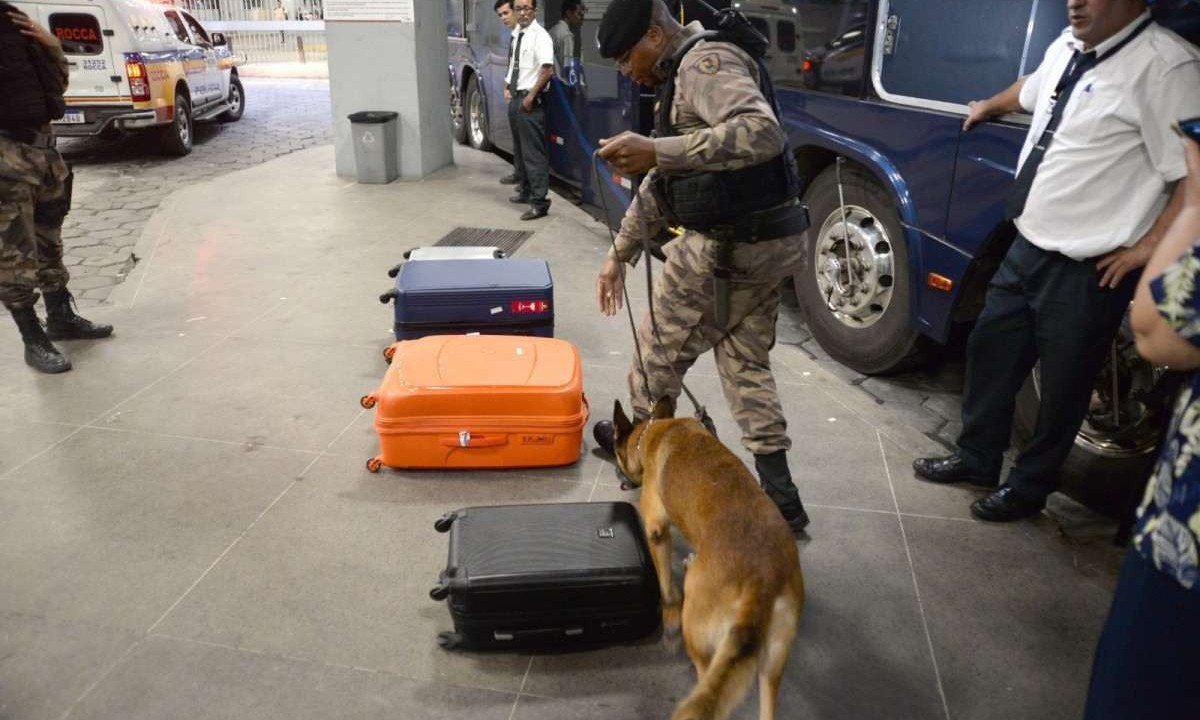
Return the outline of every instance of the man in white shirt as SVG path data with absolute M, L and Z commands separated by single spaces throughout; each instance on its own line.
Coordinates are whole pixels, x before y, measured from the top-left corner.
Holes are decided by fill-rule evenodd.
M 536 0 L 514 0 L 513 5 L 519 28 L 515 34 L 514 49 L 508 70 L 508 90 L 521 109 L 516 114 L 517 131 L 514 137 L 514 163 L 517 175 L 522 178 L 518 194 L 510 198 L 512 203 L 527 204 L 531 207 L 521 216 L 521 220 L 533 220 L 547 215 L 550 202 L 548 198 L 549 182 L 549 160 L 546 133 L 545 106 L 542 94 L 554 73 L 553 43 L 549 34 L 536 20 Z
M 567 83 L 569 71 L 573 64 L 579 61 L 581 48 L 577 38 L 586 14 L 586 8 L 581 0 L 563 0 L 561 8 L 562 18 L 548 30 L 552 39 L 557 70 L 560 78 Z
M 515 42 L 516 16 L 512 4 L 512 0 L 495 0 L 494 9 L 501 22 L 510 32 L 508 51 L 508 67 L 511 68 L 512 58 Z M 519 107 L 512 97 L 506 82 L 504 89 L 504 97 L 508 105 L 508 117 L 511 133 L 515 140 L 518 132 L 517 115 Z M 514 157 L 514 168 L 513 172 L 499 180 L 500 184 L 507 185 L 523 185 L 523 180 L 516 166 L 516 162 Z
M 992 117 L 1022 110 L 1034 113 L 1006 210 L 1019 232 L 988 288 L 984 308 L 969 339 L 961 433 L 953 456 L 914 460 L 916 475 L 939 484 L 964 481 L 996 488 L 1003 453 L 1008 447 L 1016 395 L 1035 362 L 1040 362 L 1040 408 L 1035 430 L 1004 484 L 970 506 L 976 518 L 1005 522 L 1037 514 L 1058 485 L 1057 475 L 1087 412 L 1094 382 L 1130 302 L 1140 271 L 1181 207 L 1186 164 L 1170 125 L 1177 120 L 1200 116 L 1200 52 L 1177 35 L 1151 21 L 1145 0 L 1067 0 L 1070 28 L 1050 45 L 1038 70 L 989 99 L 970 103 L 964 129 Z

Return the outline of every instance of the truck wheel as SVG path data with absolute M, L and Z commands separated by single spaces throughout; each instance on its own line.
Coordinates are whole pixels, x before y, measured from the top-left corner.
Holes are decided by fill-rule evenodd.
M 468 131 L 462 94 L 456 86 L 453 76 L 451 75 L 450 98 L 451 127 L 454 140 L 459 144 L 467 144 L 468 140 Z
M 1118 335 L 1108 360 L 1096 379 L 1088 413 L 1071 451 L 1059 473 L 1062 491 L 1095 511 L 1124 522 L 1131 521 L 1156 458 L 1157 450 L 1181 376 L 1150 364 L 1138 356 L 1127 321 Z M 1017 397 L 1013 437 L 1018 448 L 1024 447 L 1032 437 L 1037 419 L 1041 388 L 1040 368 L 1036 366 Z M 1117 393 L 1114 404 L 1114 379 Z
M 470 145 L 477 150 L 490 151 L 492 146 L 487 128 L 487 120 L 484 97 L 479 85 L 479 78 L 475 75 L 468 87 L 466 98 L 466 117 L 468 140 Z
M 168 155 L 177 156 L 185 156 L 191 152 L 193 145 L 193 131 L 194 127 L 190 102 L 186 94 L 177 90 L 175 100 L 173 121 L 160 129 L 160 141 L 163 152 Z
M 241 119 L 245 109 L 245 96 L 243 87 L 238 77 L 235 75 L 230 77 L 230 86 L 227 101 L 229 108 L 219 116 L 219 120 L 223 122 L 235 122 Z
M 807 235 L 803 263 L 793 279 L 797 299 L 815 339 L 834 359 L 864 374 L 896 373 L 920 363 L 919 335 L 910 325 L 910 294 L 907 249 L 895 207 L 889 195 L 863 170 L 844 166 L 842 173 L 845 215 L 843 219 L 839 197 L 836 167 L 830 167 L 815 177 L 804 196 L 813 223 Z

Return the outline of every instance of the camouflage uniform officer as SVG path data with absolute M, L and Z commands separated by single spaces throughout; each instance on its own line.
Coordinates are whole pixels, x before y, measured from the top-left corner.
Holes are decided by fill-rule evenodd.
M 65 105 L 62 97 L 68 82 L 68 63 L 58 38 L 7 3 L 0 3 L 0 97 L 4 98 L 0 112 L 0 300 L 13 316 L 24 340 L 26 363 L 45 373 L 58 373 L 71 369 L 70 361 L 51 343 L 51 339 L 78 339 L 108 337 L 113 327 L 94 324 L 78 316 L 71 307 L 73 299 L 66 287 L 69 276 L 62 259 L 61 225 L 70 205 L 71 173 L 56 149 L 49 121 L 62 116 Z M 44 329 L 33 308 L 41 288 L 47 309 L 47 324 Z
M 628 382 L 636 420 L 647 418 L 655 398 L 680 394 L 680 380 L 701 353 L 713 349 L 726 400 L 741 430 L 743 445 L 755 455 L 758 473 L 764 489 L 796 532 L 809 523 L 785 457 L 791 445 L 768 354 L 774 344 L 780 280 L 794 272 L 801 258 L 801 234 L 746 244 L 734 242 L 725 322 L 716 318 L 714 270 L 718 262 L 719 242 L 708 234 L 689 230 L 665 246 L 666 262 L 652 297 L 658 328 L 657 338 L 648 314 L 637 331 L 646 374 L 635 360 Z M 600 155 L 628 176 L 649 171 L 624 217 L 615 244 L 598 276 L 597 289 L 601 312 L 611 316 L 621 308 L 625 263 L 636 263 L 644 239 L 656 236 L 666 224 L 653 188 L 656 174 L 746 168 L 780 156 L 786 146 L 783 130 L 759 86 L 759 67 L 744 50 L 727 42 L 700 40 L 678 60 L 670 122 L 677 135 L 652 139 L 629 132 L 601 142 Z M 598 32 L 603 56 L 616 58 L 622 72 L 641 84 L 656 87 L 665 83 L 664 60 L 674 58 L 689 39 L 704 30 L 698 22 L 681 28 L 660 0 L 613 0 Z M 612 450 L 612 423 L 602 420 L 593 430 L 598 444 Z

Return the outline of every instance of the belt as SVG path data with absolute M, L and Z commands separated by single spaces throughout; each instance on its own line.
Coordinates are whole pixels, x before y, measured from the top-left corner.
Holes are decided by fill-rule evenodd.
M 702 232 L 715 239 L 744 243 L 762 242 L 799 234 L 808 229 L 810 225 L 807 207 L 801 204 L 796 199 L 777 207 L 752 213 L 734 223 L 720 224 Z
M 22 130 L 0 129 L 0 136 L 6 137 L 17 142 L 30 145 L 37 148 L 48 149 L 55 147 L 56 141 L 53 132 L 43 132 L 39 130 L 28 129 Z

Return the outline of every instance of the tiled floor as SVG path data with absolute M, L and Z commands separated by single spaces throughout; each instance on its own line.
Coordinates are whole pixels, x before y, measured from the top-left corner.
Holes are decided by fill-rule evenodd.
M 165 202 L 143 235 L 142 263 L 106 306 L 89 312 L 118 326 L 112 341 L 66 344 L 76 370 L 61 377 L 38 376 L 23 365 L 16 332 L 0 333 L 0 719 L 75 718 L 494 718 L 498 720 L 663 718 L 692 684 L 690 663 L 654 640 L 587 652 L 536 655 L 447 653 L 433 641 L 450 624 L 446 608 L 427 597 L 447 550 L 431 522 L 448 509 L 475 504 L 635 499 L 620 489 L 611 467 L 587 451 L 574 467 L 538 471 L 368 474 L 362 464 L 377 449 L 370 416 L 357 405 L 385 371 L 378 351 L 389 341 L 390 311 L 375 300 L 403 249 L 434 241 L 456 226 L 523 228 L 496 179 L 505 171 L 499 159 L 460 149 L 458 166 L 421 183 L 366 188 L 332 176 L 332 150 L 320 147 L 181 191 Z M 781 344 L 773 356 L 794 442 L 791 464 L 814 521 L 801 546 L 809 599 L 782 691 L 780 718 L 1067 718 L 1079 716 L 1094 642 L 1109 599 L 1118 552 L 1106 546 L 1111 526 L 1066 504 L 1034 521 L 996 528 L 972 521 L 965 507 L 978 492 L 918 483 L 908 467 L 915 455 L 940 449 L 912 427 L 855 393 L 797 349 Z M 579 345 L 595 419 L 624 395 L 631 345 L 623 319 L 604 320 L 593 310 L 593 277 L 608 241 L 600 226 L 560 199 L 519 255 L 550 259 L 556 282 L 557 334 Z M 727 442 L 738 438 L 710 359 L 688 376 Z M 754 694 L 734 717 L 755 717 Z M 644 289 L 634 282 L 635 306 L 644 306 Z

